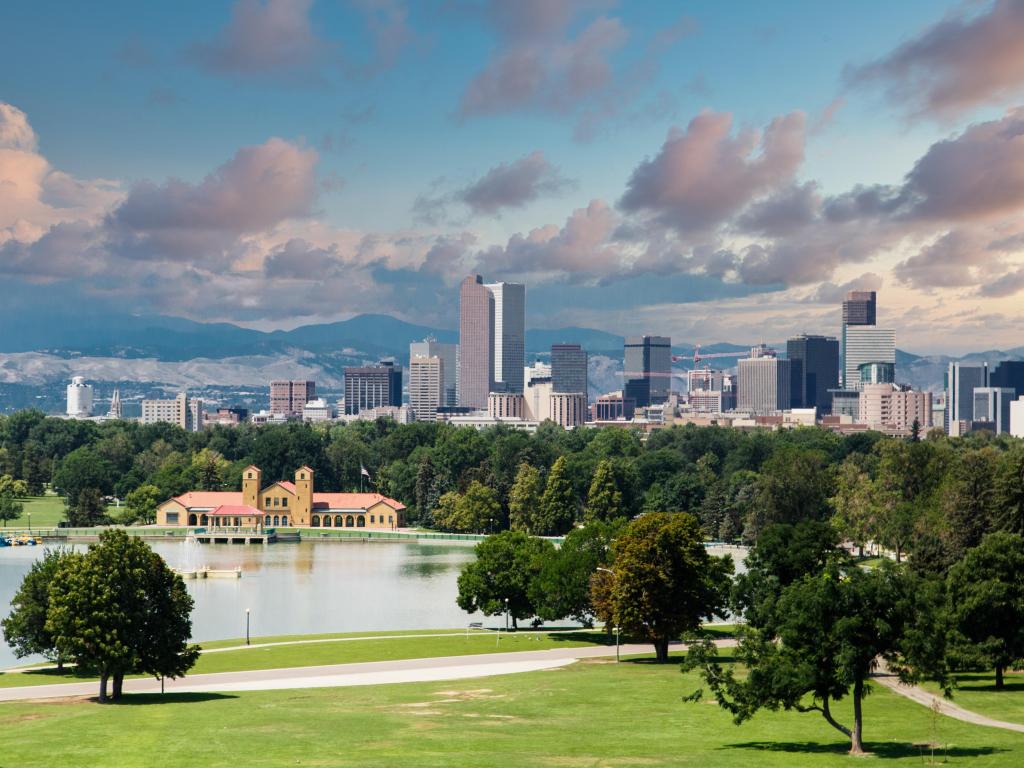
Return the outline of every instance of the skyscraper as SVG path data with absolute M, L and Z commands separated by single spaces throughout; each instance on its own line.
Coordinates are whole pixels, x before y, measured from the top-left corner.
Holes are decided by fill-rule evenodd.
M 843 325 L 876 325 L 877 296 L 875 291 L 849 291 L 843 303 Z
M 856 335 L 852 329 L 863 327 L 875 328 L 877 318 L 877 308 L 876 291 L 850 291 L 843 302 L 842 309 L 842 318 L 840 356 L 840 369 L 843 387 L 848 390 L 859 389 L 858 365 L 865 362 L 890 362 L 890 357 L 883 357 L 867 359 L 857 358 L 855 365 L 848 361 L 847 347 L 851 345 L 864 344 L 865 334 Z M 894 339 L 893 331 L 893 354 L 891 361 L 895 364 Z M 855 348 L 850 354 L 856 357 L 858 352 Z M 856 339 L 849 338 L 852 334 Z
M 945 423 L 947 434 L 954 436 L 960 435 L 962 423 L 974 421 L 974 388 L 989 387 L 989 372 L 987 363 L 980 366 L 966 366 L 960 363 L 955 362 L 949 364 L 945 377 L 946 406 Z
M 844 388 L 848 390 L 860 390 L 860 366 L 867 363 L 888 363 L 895 366 L 895 330 L 880 328 L 874 325 L 852 325 L 844 327 Z
M 827 390 L 838 388 L 839 352 L 839 341 L 834 337 L 802 334 L 787 341 L 787 358 L 791 364 L 791 407 L 815 407 L 821 415 L 831 413 L 831 397 Z
M 493 379 L 490 388 L 495 391 L 518 393 L 524 392 L 523 380 L 525 357 L 525 288 L 524 284 L 499 282 L 484 285 L 493 295 L 494 321 Z
M 582 393 L 584 397 L 588 395 L 588 353 L 578 344 L 552 344 L 551 349 L 551 374 L 553 382 L 553 391 L 557 393 Z
M 409 368 L 409 407 L 417 421 L 435 421 L 438 408 L 445 405 L 445 360 L 438 356 L 411 356 Z
M 457 376 L 458 344 L 440 343 L 431 337 L 423 341 L 410 343 L 410 359 L 417 357 L 439 357 L 443 362 L 443 382 L 442 387 L 443 395 L 440 405 L 449 407 L 458 405 L 457 396 Z M 412 379 L 412 375 L 410 371 L 410 386 Z
M 495 308 L 494 295 L 484 284 L 481 275 L 471 275 L 462 282 L 460 289 L 460 333 L 458 379 L 459 405 L 481 409 L 487 407 L 488 397 L 495 374 L 494 348 L 495 344 Z
M 973 391 L 973 421 L 978 422 L 984 422 L 991 423 L 996 434 L 1002 434 L 1010 431 L 1010 405 L 1015 395 L 1013 388 L 990 387 L 975 387 Z
M 635 399 L 636 407 L 643 407 L 665 403 L 670 393 L 671 379 L 671 343 L 669 337 L 651 336 L 635 336 L 626 338 L 624 346 L 624 397 Z
M 752 348 L 750 358 L 738 360 L 737 389 L 737 410 L 763 415 L 777 412 L 789 408 L 792 394 L 790 361 L 777 358 L 774 352 L 763 347 Z
M 270 413 L 277 415 L 283 415 L 289 418 L 301 418 L 305 404 L 316 398 L 316 386 L 314 381 L 302 380 L 276 380 L 270 382 Z
M 382 407 L 402 407 L 402 369 L 390 361 L 383 361 L 374 366 L 348 367 L 344 368 L 345 404 L 345 414 L 354 415 L 366 410 Z
M 1015 392 L 1016 397 L 1024 396 L 1024 361 L 1016 360 L 1002 360 L 991 373 L 991 387 L 1012 388 Z

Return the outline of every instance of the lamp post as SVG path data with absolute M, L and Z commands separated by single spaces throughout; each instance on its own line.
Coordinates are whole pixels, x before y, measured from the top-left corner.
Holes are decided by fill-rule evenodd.
M 31 520 L 31 511 L 27 511 L 29 533 L 33 532 L 32 531 Z
M 505 628 L 506 634 L 509 630 L 509 600 L 506 596 L 505 601 Z
M 246 646 L 250 645 L 250 609 L 246 607 Z

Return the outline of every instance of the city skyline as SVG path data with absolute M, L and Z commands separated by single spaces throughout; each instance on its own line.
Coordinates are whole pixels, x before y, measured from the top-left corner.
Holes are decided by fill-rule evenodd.
M 387 305 L 399 316 L 448 328 L 458 325 L 452 293 L 467 272 L 531 286 L 527 327 L 583 326 L 633 335 L 656 331 L 683 342 L 749 341 L 749 327 L 772 328 L 777 341 L 800 333 L 838 333 L 837 297 L 852 289 L 885 291 L 879 326 L 900 328 L 901 346 L 922 353 L 1019 346 L 1023 186 L 1020 164 L 1024 59 L 1012 43 L 1024 29 L 1024 9 L 1017 3 L 908 3 L 823 8 L 811 3 L 679 10 L 674 4 L 589 2 L 408 4 L 400 2 L 242 2 L 151 7 L 144 16 L 62 5 L 67 32 L 45 39 L 47 4 L 12 3 L 10 22 L 22 31 L 0 53 L 0 270 L 29 310 L 43 303 L 115 303 L 122 308 L 270 329 L 348 317 Z

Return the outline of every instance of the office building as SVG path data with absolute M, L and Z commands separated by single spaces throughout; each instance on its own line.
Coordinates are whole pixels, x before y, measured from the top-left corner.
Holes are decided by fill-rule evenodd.
M 736 394 L 730 385 L 728 389 L 709 390 L 705 389 L 693 389 L 688 394 L 688 402 L 689 410 L 694 413 L 723 413 L 736 409 Z
M 875 291 L 849 291 L 842 305 L 842 321 L 844 325 L 875 325 L 877 321 L 877 295 Z
M 495 420 L 521 420 L 529 418 L 524 395 L 520 393 L 500 392 L 491 392 L 488 398 L 488 416 Z
M 188 413 L 187 428 L 189 431 L 196 432 L 202 431 L 206 425 L 206 412 L 204 408 L 203 400 L 199 398 L 193 398 L 188 400 Z
M 834 337 L 802 334 L 787 341 L 787 358 L 791 364 L 791 408 L 816 408 L 819 414 L 827 414 L 831 412 L 831 401 L 828 390 L 838 388 L 839 362 L 839 341 Z
M 283 416 L 287 418 L 300 419 L 306 403 L 316 398 L 316 386 L 314 381 L 304 380 L 275 380 L 270 383 L 270 413 L 277 416 Z
M 556 392 L 551 392 L 548 408 L 549 414 L 548 418 L 565 429 L 571 429 L 585 423 L 588 411 L 586 395 L 576 392 Z
M 533 377 L 526 389 L 525 402 L 528 414 L 527 418 L 540 422 L 551 418 L 551 398 L 554 390 L 552 377 Z
M 417 357 L 436 357 L 442 361 L 443 376 L 441 405 L 455 407 L 458 403 L 457 395 L 458 363 L 458 345 L 439 342 L 431 338 L 418 342 L 410 343 L 410 359 Z M 411 385 L 412 375 L 410 370 L 410 387 Z
M 529 387 L 531 381 L 535 379 L 548 379 L 552 378 L 552 368 L 551 364 L 540 361 L 535 361 L 531 366 L 527 366 L 524 370 L 524 387 Z
M 974 388 L 989 387 L 989 371 L 987 363 L 977 366 L 969 366 L 954 362 L 949 364 L 945 376 L 945 388 L 946 410 L 944 427 L 948 435 L 957 436 L 963 433 L 974 419 Z
M 594 421 L 616 421 L 620 420 L 629 421 L 634 418 L 636 403 L 635 399 L 625 396 L 622 391 L 605 394 L 598 397 L 592 409 Z
M 1009 431 L 1012 437 L 1024 438 L 1024 395 L 1010 404 L 1010 426 Z
M 355 415 L 365 410 L 383 407 L 402 407 L 402 368 L 391 361 L 382 361 L 376 365 L 359 367 L 345 367 L 344 372 L 344 406 L 346 415 Z
M 578 344 L 563 344 L 551 345 L 551 374 L 553 382 L 553 390 L 557 393 L 582 393 L 584 397 L 588 395 L 588 353 Z
M 91 416 L 93 405 L 93 386 L 86 383 L 83 376 L 75 376 L 66 388 L 66 411 L 68 416 L 72 418 L 85 418 Z
M 1018 398 L 1024 395 L 1024 361 L 1018 360 L 1005 360 L 1000 362 L 990 374 L 990 386 L 1002 388 L 1012 388 Z
M 463 281 L 460 288 L 460 330 L 458 380 L 459 405 L 479 409 L 486 408 L 495 375 L 494 361 L 495 331 L 495 308 L 494 295 L 484 284 L 481 275 L 471 275 Z
M 832 406 L 831 415 L 838 417 L 847 417 L 853 422 L 859 422 L 859 416 L 860 392 L 857 390 L 851 390 L 838 388 L 829 391 Z
M 990 386 L 988 387 L 975 387 L 973 391 L 973 419 L 975 423 L 983 422 L 991 425 L 991 429 L 997 434 L 1002 434 L 1010 431 L 1010 406 L 1015 397 L 1015 389 Z
M 895 366 L 895 331 L 871 325 L 852 325 L 844 327 L 844 388 L 848 390 L 859 390 L 861 385 L 860 374 L 860 366 L 867 363 L 887 363 Z
M 410 357 L 409 374 L 409 407 L 416 421 L 436 421 L 438 409 L 448 404 L 445 390 L 446 374 L 445 360 L 439 356 L 417 356 Z
M 861 364 L 858 369 L 860 382 L 862 386 L 869 384 L 891 384 L 895 383 L 895 365 L 891 363 L 872 362 Z
M 671 343 L 669 337 L 651 336 L 626 337 L 624 348 L 624 396 L 633 399 L 637 407 L 661 404 L 667 401 L 671 387 Z
M 490 388 L 494 391 L 524 393 L 523 375 L 525 359 L 525 288 L 523 284 L 499 282 L 484 285 L 493 295 L 494 321 L 493 377 Z
M 140 422 L 145 425 L 164 422 L 174 424 L 183 429 L 189 429 L 190 411 L 186 393 L 182 392 L 172 399 L 143 399 Z
M 900 387 L 891 383 L 870 383 L 864 385 L 859 394 L 859 405 L 857 421 L 872 428 L 910 434 L 913 429 L 915 422 L 923 434 L 931 425 L 931 414 L 932 410 L 931 393 L 915 391 L 907 387 Z
M 757 415 L 765 415 L 779 412 L 789 408 L 792 394 L 790 361 L 777 358 L 774 351 L 763 346 L 752 348 L 750 357 L 738 361 L 737 388 L 737 410 Z
M 317 423 L 329 421 L 335 418 L 335 410 L 324 398 L 317 398 L 306 403 L 303 408 L 302 417 L 303 421 L 307 423 Z

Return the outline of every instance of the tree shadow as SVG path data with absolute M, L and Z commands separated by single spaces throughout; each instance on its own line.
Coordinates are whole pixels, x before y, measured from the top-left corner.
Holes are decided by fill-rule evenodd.
M 42 677 L 55 678 L 53 682 L 57 682 L 63 680 L 70 682 L 74 682 L 90 680 L 99 680 L 96 676 L 89 673 L 77 671 L 75 667 L 67 667 L 59 671 L 54 667 L 46 667 L 48 668 L 31 669 L 20 672 L 0 672 L 0 676 L 6 679 L 29 678 L 37 678 Z
M 577 632 L 554 633 L 546 635 L 547 639 L 556 642 L 583 642 L 594 645 L 615 646 L 615 636 L 598 633 L 581 631 Z M 619 643 L 626 644 L 625 638 L 621 638 Z
M 1004 679 L 1004 686 L 1001 690 L 995 687 L 994 676 L 990 673 L 981 673 L 977 674 L 961 674 L 957 676 L 957 685 L 954 691 L 954 698 L 957 690 L 974 692 L 1001 693 L 1010 693 L 1024 691 L 1024 680 L 1013 674 L 1006 675 Z
M 124 693 L 121 699 L 112 703 L 123 706 L 152 705 L 182 703 L 194 703 L 235 699 L 239 697 L 235 695 L 209 692 L 173 692 L 161 693 Z
M 828 754 L 843 755 L 849 753 L 849 741 L 838 741 L 829 743 L 784 741 L 753 741 L 739 743 L 725 744 L 719 749 L 737 749 L 805 754 Z M 866 751 L 877 757 L 888 759 L 919 757 L 927 753 L 927 749 L 919 745 L 911 743 L 868 743 L 864 744 Z M 1005 752 L 1009 750 L 989 746 L 977 747 L 949 746 L 935 748 L 935 755 L 955 758 L 979 757 Z

